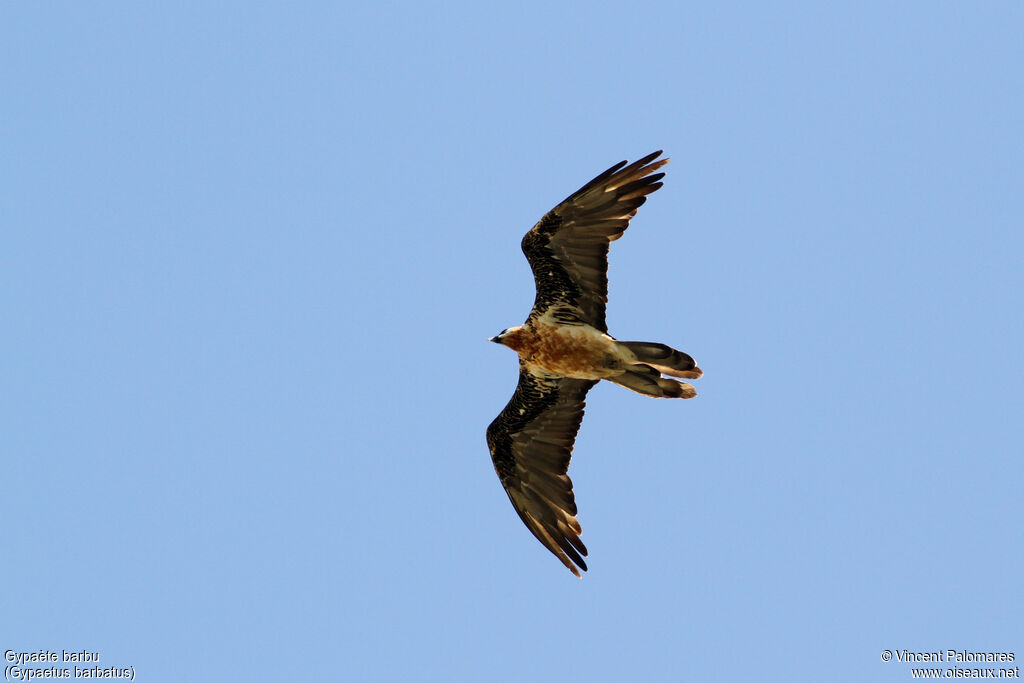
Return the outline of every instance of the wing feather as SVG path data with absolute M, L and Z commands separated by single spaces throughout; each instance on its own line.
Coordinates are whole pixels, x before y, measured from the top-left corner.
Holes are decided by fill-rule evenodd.
M 533 270 L 538 292 L 529 319 L 538 317 L 557 307 L 557 318 L 564 322 L 587 323 L 606 333 L 605 308 L 607 301 L 607 257 L 609 244 L 620 237 L 629 225 L 629 221 L 650 194 L 661 187 L 664 174 L 654 172 L 669 162 L 667 158 L 655 161 L 662 151 L 657 151 L 629 165 L 624 161 L 613 166 L 586 184 L 545 215 L 523 238 L 522 248 Z
M 581 528 L 576 518 L 577 510 L 570 478 L 567 473 L 572 449 L 583 415 L 586 393 L 597 381 L 541 376 L 521 367 L 519 381 L 515 393 L 505 408 L 487 429 L 487 440 L 496 472 L 520 518 L 536 537 L 577 576 L 587 568 L 584 559 L 588 552 L 580 539 Z

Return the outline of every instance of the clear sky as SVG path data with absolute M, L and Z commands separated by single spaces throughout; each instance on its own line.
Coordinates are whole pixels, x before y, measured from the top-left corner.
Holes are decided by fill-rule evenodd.
M 1024 384 L 1024 5 L 1018 2 L 698 3 L 63 3 L 7 3 L 0 12 L 0 174 L 0 362 L 4 551 L 0 613 L 0 649 L 99 652 L 99 667 L 135 667 L 137 681 L 908 681 L 911 665 L 880 660 L 883 650 L 1012 652 L 1024 659 L 1022 388 Z M 578 581 L 522 526 L 494 475 L 483 434 L 516 386 L 516 356 L 486 339 L 527 317 L 534 287 L 518 241 L 541 214 L 609 165 L 659 149 L 672 158 L 664 187 L 651 197 L 611 253 L 609 331 L 620 338 L 666 342 L 693 355 L 706 372 L 694 401 L 652 400 L 607 383 L 593 389 L 571 467 L 591 571 Z

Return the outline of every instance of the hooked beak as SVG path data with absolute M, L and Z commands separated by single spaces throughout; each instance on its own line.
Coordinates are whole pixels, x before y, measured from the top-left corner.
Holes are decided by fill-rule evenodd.
M 489 338 L 488 341 L 501 344 L 501 340 L 496 336 Z

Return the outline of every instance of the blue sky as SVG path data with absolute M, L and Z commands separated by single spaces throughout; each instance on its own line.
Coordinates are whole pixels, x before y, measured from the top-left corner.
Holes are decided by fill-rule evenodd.
M 630 4 L 342 3 L 24 3 L 0 9 L 2 109 L 0 283 L 5 556 L 0 604 L 2 650 L 97 650 L 101 666 L 135 667 L 138 680 L 468 680 L 910 681 L 910 664 L 881 662 L 882 650 L 1014 652 L 1024 658 L 1021 402 L 1024 293 L 1024 10 L 1020 3 L 651 3 Z M 516 357 L 485 339 L 526 317 L 534 295 L 520 237 L 549 208 L 607 166 L 658 149 L 672 158 L 666 181 L 611 250 L 609 331 L 620 338 L 662 341 L 693 354 L 705 372 L 694 401 L 654 401 L 609 384 L 593 389 L 571 467 L 591 571 L 577 581 L 524 528 L 498 485 L 483 433 L 514 391 Z

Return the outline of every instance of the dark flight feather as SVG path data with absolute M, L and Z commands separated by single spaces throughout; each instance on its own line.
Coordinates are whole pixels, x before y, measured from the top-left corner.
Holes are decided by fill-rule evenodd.
M 522 249 L 530 264 L 536 281 L 537 295 L 529 319 L 539 317 L 553 308 L 557 320 L 566 323 L 587 323 L 606 333 L 605 307 L 607 302 L 607 258 L 609 244 L 623 234 L 636 211 L 646 200 L 646 196 L 660 188 L 664 173 L 654 173 L 669 160 L 654 161 L 662 152 L 657 151 L 627 166 L 625 161 L 616 164 L 577 190 L 544 216 L 522 239 Z
M 587 551 L 579 537 L 581 528 L 576 518 L 577 511 L 570 478 L 567 473 L 573 445 L 583 416 L 586 393 L 597 381 L 538 376 L 521 367 L 519 382 L 510 402 L 487 429 L 487 441 L 496 472 L 520 518 L 533 534 L 577 576 L 584 570 Z

